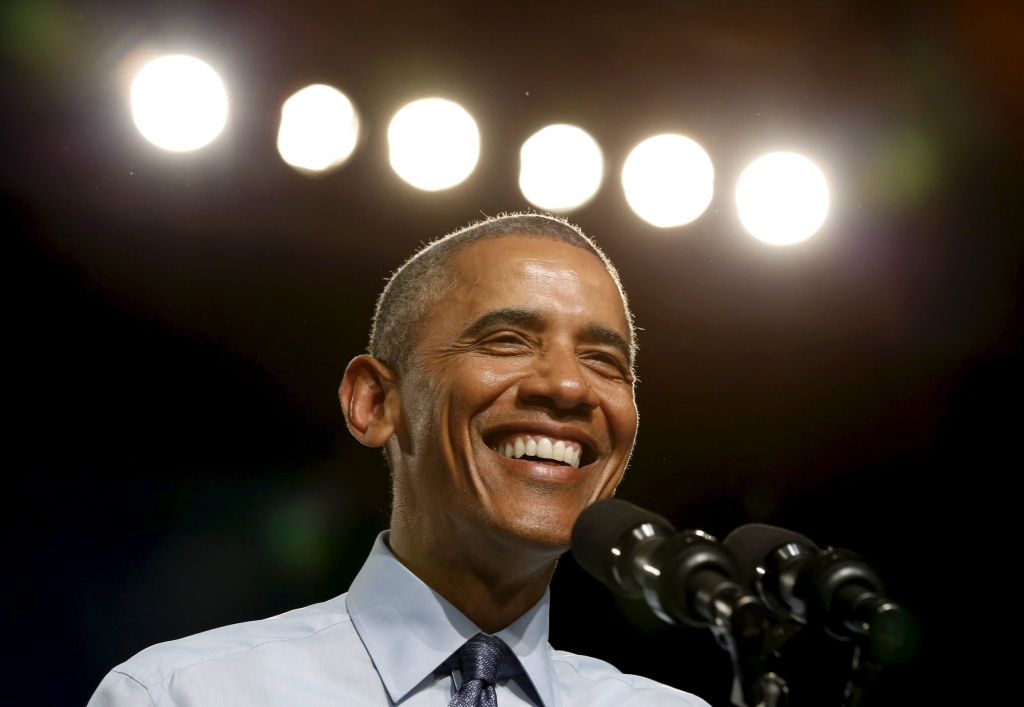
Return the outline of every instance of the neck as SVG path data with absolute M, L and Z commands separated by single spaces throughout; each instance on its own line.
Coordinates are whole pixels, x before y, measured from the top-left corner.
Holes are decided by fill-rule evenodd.
M 542 598 L 555 568 L 557 557 L 547 553 L 539 554 L 515 547 L 516 543 L 501 540 L 478 528 L 453 528 L 440 532 L 426 523 L 423 514 L 401 514 L 396 507 L 392 520 L 389 542 L 392 551 L 405 566 L 485 632 L 491 635 L 505 628 L 523 615 Z

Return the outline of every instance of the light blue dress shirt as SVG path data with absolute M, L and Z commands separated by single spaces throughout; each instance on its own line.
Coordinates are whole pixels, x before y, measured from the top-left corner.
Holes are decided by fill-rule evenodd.
M 454 668 L 453 654 L 481 629 L 402 565 L 388 549 L 385 533 L 379 536 L 366 562 L 346 595 L 269 619 L 233 625 L 150 647 L 112 670 L 99 685 L 88 707 L 383 707 L 400 704 L 409 707 L 446 707 L 460 684 L 460 672 Z M 496 634 L 510 647 L 520 662 L 500 678 L 496 691 L 499 707 L 622 707 L 632 705 L 651 707 L 708 707 L 702 699 L 644 678 L 623 674 L 606 662 L 553 649 L 548 643 L 549 593 L 515 623 Z

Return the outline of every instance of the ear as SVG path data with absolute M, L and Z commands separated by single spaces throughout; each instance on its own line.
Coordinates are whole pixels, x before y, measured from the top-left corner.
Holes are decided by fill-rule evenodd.
M 370 447 L 382 447 L 395 433 L 399 426 L 400 403 L 397 376 L 391 368 L 384 363 L 368 355 L 361 355 L 352 360 L 347 367 L 339 392 L 341 404 L 348 428 L 359 441 Z

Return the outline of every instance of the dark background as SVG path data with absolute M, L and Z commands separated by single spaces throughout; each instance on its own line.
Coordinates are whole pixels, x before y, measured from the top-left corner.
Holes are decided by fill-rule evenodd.
M 1024 235 L 1024 5 L 1016 0 L 700 2 L 147 2 L 11 0 L 0 9 L 3 72 L 0 149 L 5 299 L 5 398 L 1 698 L 4 704 L 83 705 L 106 670 L 152 643 L 330 598 L 346 590 L 376 534 L 388 525 L 388 474 L 379 453 L 362 448 L 345 432 L 335 393 L 347 360 L 364 348 L 373 304 L 386 276 L 420 244 L 481 216 L 528 206 L 517 188 L 518 146 L 552 121 L 580 124 L 602 144 L 609 168 L 596 200 L 571 215 L 619 266 L 641 327 L 640 442 L 619 495 L 718 536 L 751 519 L 779 524 L 869 556 L 917 621 L 912 656 L 881 679 L 873 704 L 986 702 L 1013 677 L 1000 637 L 1013 628 L 1012 554 L 1004 552 L 1021 470 L 1021 260 Z M 616 600 L 565 557 L 553 583 L 552 643 L 726 703 L 730 667 L 708 633 L 662 627 L 643 607 Z M 229 125 L 213 144 L 194 153 L 169 154 L 147 143 L 133 127 L 125 96 L 134 69 L 152 52 L 193 53 L 218 69 L 232 97 Z M 731 196 L 741 169 L 761 153 L 781 149 L 805 153 L 825 169 L 834 198 L 825 227 L 805 243 L 779 249 L 756 241 L 740 227 Z M 466 182 L 445 192 L 421 193 L 400 181 L 387 164 L 385 125 L 398 106 L 429 94 L 459 101 L 476 117 L 482 134 L 481 162 Z M 626 203 L 617 177 L 629 148 L 652 134 L 679 131 L 705 145 L 716 167 L 716 198 L 693 225 L 662 231 L 637 219 Z M 316 180 L 295 173 L 276 155 L 275 136 L 283 98 L 312 81 L 334 84 L 350 96 L 362 114 L 365 140 L 343 169 Z M 784 669 L 799 704 L 839 704 L 846 648 L 810 634 L 799 639 Z

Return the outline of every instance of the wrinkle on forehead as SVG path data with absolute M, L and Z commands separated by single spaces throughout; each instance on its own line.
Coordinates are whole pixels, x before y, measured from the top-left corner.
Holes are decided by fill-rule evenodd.
M 595 284 L 592 272 L 581 273 L 577 263 L 570 262 L 567 258 L 515 253 L 511 257 L 515 262 L 507 263 L 495 263 L 481 257 L 467 258 L 460 263 L 458 277 L 460 281 L 455 288 L 464 287 L 475 293 L 484 294 L 499 290 L 504 294 L 514 294 L 512 287 L 519 287 L 534 291 L 548 287 L 578 291 Z M 595 263 L 600 269 L 601 275 L 606 276 L 618 299 L 617 289 L 604 268 L 595 257 Z M 594 257 L 584 251 L 579 252 Z
M 598 257 L 584 250 L 556 241 L 510 237 L 472 244 L 458 255 L 452 274 L 451 293 L 445 318 L 455 315 L 465 327 L 488 310 L 505 307 L 534 309 L 538 297 L 553 304 L 563 313 L 576 316 L 598 309 L 605 309 L 605 323 L 619 329 L 629 340 L 629 326 L 621 294 L 612 277 Z
M 521 261 L 520 266 L 523 273 L 528 277 L 540 279 L 558 279 L 576 282 L 580 280 L 579 273 L 574 269 L 568 269 L 558 263 L 557 261 L 537 258 L 529 258 Z
M 535 291 L 543 287 L 550 287 L 554 285 L 579 289 L 583 284 L 580 273 L 563 259 L 526 256 L 517 258 L 512 267 L 502 267 L 502 264 L 483 263 L 475 259 L 468 259 L 460 264 L 455 289 L 466 288 L 471 295 L 489 293 L 496 289 L 511 294 L 515 291 L 510 288 L 516 286 Z

